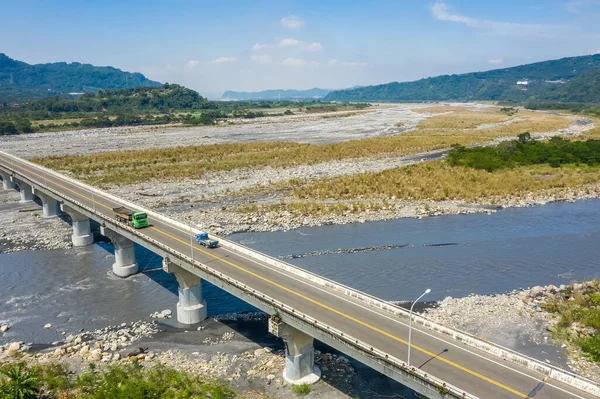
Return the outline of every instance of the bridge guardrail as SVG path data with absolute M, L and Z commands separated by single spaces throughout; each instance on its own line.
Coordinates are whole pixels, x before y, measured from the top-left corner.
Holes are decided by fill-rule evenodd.
M 191 264 L 209 274 L 223 281 L 233 285 L 250 295 L 291 316 L 310 324 L 328 334 L 335 336 L 340 340 L 353 347 L 400 370 L 400 371 L 416 380 L 420 381 L 422 385 L 435 389 L 441 394 L 451 395 L 452 397 L 466 399 L 479 399 L 479 398 L 419 369 L 409 366 L 403 361 L 358 339 L 299 311 L 290 306 L 256 290 L 250 288 L 244 284 L 193 259 L 189 256 L 177 251 L 148 236 L 124 223 L 111 219 L 106 219 L 106 216 L 76 200 L 51 188 L 44 183 L 36 182 L 39 187 L 50 192 L 93 215 L 136 236 L 140 237 L 179 259 Z M 23 176 L 28 180 L 35 181 L 29 177 Z M 12 173 L 20 174 L 16 170 Z
M 569 385 L 596 396 L 600 398 L 600 384 L 555 366 L 549 365 L 515 351 L 460 330 L 436 323 L 422 316 L 413 314 L 413 321 L 433 331 L 439 332 L 467 345 L 471 346 L 513 363 L 543 374 L 551 378 Z M 300 268 L 267 255 L 258 252 L 220 236 L 209 234 L 213 238 L 218 238 L 221 245 L 250 256 L 257 260 L 279 268 L 287 272 L 298 276 L 348 296 L 395 315 L 410 316 L 408 311 L 396 305 Z M 190 231 L 190 226 L 177 221 L 128 201 L 122 199 L 52 170 L 0 151 L 1 153 L 37 168 L 43 170 L 47 173 L 68 181 L 112 200 L 143 211 L 151 216 L 178 227 L 185 231 Z M 194 233 L 199 233 L 198 229 L 191 228 Z

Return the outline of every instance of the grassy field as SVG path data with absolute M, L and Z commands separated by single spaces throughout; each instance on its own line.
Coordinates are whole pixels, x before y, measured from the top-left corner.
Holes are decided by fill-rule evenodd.
M 434 116 L 420 123 L 418 127 L 422 128 L 449 129 L 472 129 L 484 124 L 489 124 L 505 122 L 515 118 L 499 111 L 497 108 L 484 108 L 480 110 L 460 109 L 453 108 L 451 112 Z M 524 117 L 538 117 L 533 112 Z
M 570 119 L 553 115 L 528 111 L 519 113 L 512 118 L 520 118 L 513 123 L 485 129 L 474 129 L 439 127 L 420 128 L 394 136 L 378 137 L 317 146 L 313 145 L 282 142 L 228 144 L 114 152 L 85 156 L 53 157 L 33 160 L 54 169 L 69 172 L 79 179 L 93 181 L 102 176 L 105 184 L 126 184 L 157 179 L 169 179 L 198 178 L 208 171 L 225 171 L 248 167 L 289 167 L 345 159 L 398 156 L 448 148 L 453 144 L 472 145 L 486 143 L 498 137 L 514 137 L 523 132 L 544 132 L 566 127 L 572 123 Z M 432 126 L 453 126 L 458 123 L 456 118 L 449 115 L 438 115 L 447 119 L 438 119 Z M 488 123 L 499 120 L 500 116 L 491 111 L 485 118 L 476 121 Z M 464 125 L 471 127 L 474 123 L 472 119 L 465 119 Z
M 392 198 L 409 201 L 418 200 L 426 200 L 437 201 L 450 199 L 455 200 L 474 201 L 483 199 L 492 202 L 504 197 L 520 197 L 531 191 L 559 189 L 570 187 L 578 187 L 588 184 L 596 183 L 600 177 L 600 167 L 576 166 L 568 166 L 560 168 L 553 168 L 547 165 L 537 165 L 497 171 L 492 173 L 465 167 L 451 167 L 444 161 L 435 161 L 398 168 L 377 173 L 367 173 L 359 175 L 338 177 L 297 187 L 293 190 L 293 195 L 298 199 L 333 200 L 349 200 L 363 198 Z

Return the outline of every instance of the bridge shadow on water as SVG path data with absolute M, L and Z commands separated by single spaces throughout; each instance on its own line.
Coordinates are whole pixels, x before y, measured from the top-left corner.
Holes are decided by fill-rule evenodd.
M 163 330 L 148 342 L 140 342 L 140 345 L 149 345 L 155 350 L 181 349 L 186 352 L 200 352 L 211 353 L 217 348 L 202 342 L 207 338 L 217 341 L 227 332 L 235 332 L 234 341 L 225 343 L 225 352 L 236 351 L 252 351 L 260 347 L 269 347 L 276 351 L 284 351 L 283 341 L 268 332 L 268 315 L 240 299 L 207 282 L 202 279 L 203 296 L 206 301 L 209 318 L 201 323 L 202 331 L 196 331 L 198 326 L 188 326 L 179 324 L 176 319 L 158 320 Z M 318 341 L 315 340 L 316 362 L 322 368 L 323 382 L 329 386 L 328 391 L 332 389 L 354 398 L 383 398 L 404 399 L 417 398 L 413 391 L 365 365 Z M 142 274 L 174 295 L 171 303 L 165 303 L 165 308 L 174 308 L 178 298 L 178 284 L 174 276 L 162 271 L 162 258 L 145 248 L 135 244 L 136 260 Z M 357 373 L 344 373 L 325 359 L 343 356 L 349 359 L 352 367 Z M 107 238 L 102 236 L 96 231 L 97 244 L 109 253 L 114 254 L 114 247 Z M 422 367 L 435 358 L 433 357 L 420 366 Z M 97 230 L 98 226 L 92 226 L 93 230 Z

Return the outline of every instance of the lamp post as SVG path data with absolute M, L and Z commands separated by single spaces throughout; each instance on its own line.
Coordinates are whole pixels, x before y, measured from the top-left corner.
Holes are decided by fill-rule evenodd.
M 414 305 L 419 301 L 422 297 L 431 292 L 430 288 L 426 289 L 424 293 L 415 300 L 412 304 L 410 308 L 409 317 L 409 328 L 408 349 L 408 353 L 407 366 L 410 367 L 411 342 L 412 324 L 412 314 Z
M 193 226 L 189 225 L 190 231 L 190 244 L 191 256 L 193 262 L 194 260 L 194 255 L 193 238 L 193 234 L 192 227 Z
M 95 214 L 96 212 L 96 202 L 94 196 L 94 189 L 90 190 L 92 198 L 93 208 Z M 93 186 L 103 180 L 106 176 L 104 176 L 99 179 L 96 180 L 89 185 Z

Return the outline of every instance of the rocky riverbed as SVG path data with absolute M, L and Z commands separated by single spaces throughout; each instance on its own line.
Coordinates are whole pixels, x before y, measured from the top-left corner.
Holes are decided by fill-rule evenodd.
M 558 348 L 567 356 L 566 364 L 571 371 L 595 381 L 600 381 L 600 364 L 588 360 L 572 342 L 560 338 L 552 333 L 559 319 L 556 315 L 545 310 L 543 305 L 556 298 L 562 298 L 567 291 L 581 296 L 591 290 L 598 290 L 595 282 L 589 281 L 581 283 L 574 283 L 557 287 L 553 285 L 541 286 L 495 295 L 472 295 L 462 298 L 447 297 L 435 306 L 424 310 L 423 315 L 432 320 L 458 329 L 506 347 L 518 350 L 519 342 L 529 342 L 538 345 L 550 344 Z M 597 334 L 598 332 L 576 324 L 569 327 L 578 334 Z M 539 361 L 555 362 L 537 357 Z
M 111 193 L 159 211 L 175 218 L 219 234 L 227 234 L 243 231 L 269 231 L 288 230 L 304 226 L 318 226 L 332 224 L 359 223 L 400 218 L 479 213 L 490 213 L 505 207 L 524 207 L 558 201 L 574 201 L 580 199 L 599 198 L 600 186 L 592 185 L 576 189 L 558 189 L 538 192 L 519 198 L 507 197 L 469 203 L 454 200 L 444 201 L 405 201 L 390 197 L 384 205 L 380 198 L 362 198 L 361 202 L 377 204 L 376 208 L 340 214 L 294 215 L 286 211 L 267 210 L 238 212 L 238 208 L 267 207 L 289 201 L 284 192 L 272 189 L 275 185 L 292 181 L 312 181 L 346 175 L 355 175 L 368 172 L 377 172 L 441 158 L 446 153 L 442 150 L 397 157 L 332 161 L 313 165 L 302 165 L 286 168 L 239 169 L 228 172 L 209 172 L 199 179 L 185 179 L 177 182 L 153 181 L 147 183 L 107 188 Z M 595 126 L 590 119 L 571 117 L 573 123 L 568 128 L 531 135 L 538 139 L 556 136 L 571 137 L 579 135 Z M 494 140 L 491 145 L 513 138 L 506 137 Z
M 70 333 L 60 330 L 61 339 L 49 345 L 42 346 L 16 341 L 0 346 L 0 362 L 23 361 L 34 364 L 62 364 L 74 373 L 89 372 L 89 364 L 94 364 L 94 370 L 101 370 L 110 365 L 132 362 L 148 367 L 158 364 L 207 379 L 227 382 L 244 397 L 260 398 L 265 397 L 294 398 L 290 385 L 283 380 L 282 373 L 285 365 L 284 350 L 281 341 L 273 337 L 260 337 L 261 333 L 266 329 L 266 316 L 252 314 L 247 316 L 229 315 L 219 319 L 206 319 L 200 326 L 186 329 L 176 328 L 154 321 L 149 322 L 139 321 L 108 326 L 99 330 Z M 312 387 L 308 397 L 324 396 L 328 398 L 375 397 L 403 391 L 395 382 L 381 384 L 379 380 L 370 380 L 371 372 L 362 373 L 356 370 L 351 361 L 342 355 L 323 347 L 315 351 L 315 360 L 322 372 L 322 381 Z M 44 328 L 54 328 L 50 325 Z
M 46 219 L 42 217 L 41 205 L 33 202 L 23 204 L 19 203 L 19 193 L 13 190 L 0 190 L 0 253 L 7 253 L 25 250 L 40 250 L 69 248 L 72 246 L 70 237 L 72 232 L 68 215 L 64 215 L 59 218 Z

